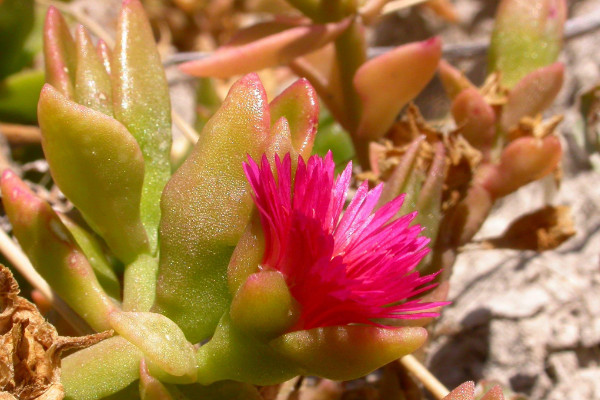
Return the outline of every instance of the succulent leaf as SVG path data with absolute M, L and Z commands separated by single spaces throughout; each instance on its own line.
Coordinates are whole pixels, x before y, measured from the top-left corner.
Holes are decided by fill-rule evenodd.
M 109 329 L 108 314 L 118 307 L 100 286 L 92 268 L 71 234 L 49 204 L 39 198 L 11 170 L 6 170 L 1 178 L 2 199 L 6 212 L 13 226 L 13 231 L 23 249 L 36 269 L 49 283 L 56 292 L 97 331 Z
M 221 108 L 207 123 L 193 152 L 173 176 L 165 188 L 161 204 L 162 209 L 160 262 L 155 310 L 167 316 L 180 326 L 190 341 L 197 342 L 211 335 L 230 301 L 226 272 L 230 257 L 248 222 L 253 205 L 248 184 L 241 166 L 247 156 L 258 157 L 264 153 L 268 144 L 270 128 L 270 117 L 264 88 L 255 74 L 251 74 L 237 82 L 231 89 Z
M 377 139 L 384 135 L 391 126 L 402 107 L 415 97 L 426 85 L 430 81 L 434 74 L 441 56 L 441 42 L 437 37 L 423 42 L 407 44 L 365 63 L 357 72 L 354 78 L 354 85 L 362 100 L 362 114 L 357 134 L 363 138 Z M 415 68 L 416 64 L 420 68 Z
M 183 333 L 175 323 L 163 315 L 147 312 L 115 312 L 110 315 L 110 322 L 113 329 L 123 337 L 136 346 L 142 351 L 145 357 L 167 373 L 179 377 L 190 377 L 192 382 L 196 375 L 195 353 L 193 347 L 186 339 Z
M 44 55 L 46 75 L 47 82 L 54 87 L 67 98 L 72 99 L 74 94 L 76 64 L 77 58 L 77 52 L 74 40 L 72 38 L 65 20 L 57 9 L 51 6 L 47 11 L 44 29 Z
M 74 400 L 92 400 L 101 399 L 118 392 L 127 387 L 139 378 L 139 364 L 143 357 L 143 353 L 134 345 L 120 336 L 115 336 L 90 347 L 69 355 L 62 360 L 61 371 L 61 382 L 64 386 L 66 398 Z
M 426 339 L 428 333 L 422 328 L 406 328 L 388 329 L 369 326 L 353 326 L 325 327 L 288 333 L 270 342 L 270 346 L 280 354 L 302 366 L 302 373 L 320 376 L 336 380 L 350 380 L 366 375 L 377 368 L 414 351 L 420 347 Z
M 318 49 L 335 39 L 348 27 L 348 20 L 343 22 L 318 25 L 298 26 L 260 38 L 246 44 L 224 46 L 220 48 L 211 56 L 200 60 L 188 62 L 180 66 L 182 71 L 195 76 L 225 78 L 288 63 L 295 58 Z
M 141 219 L 146 229 L 151 250 L 153 254 L 157 247 L 160 212 L 159 204 L 162 191 L 171 174 L 169 159 L 172 139 L 171 128 L 171 112 L 168 86 L 160 58 L 156 48 L 153 34 L 143 8 L 138 0 L 125 0 L 118 24 L 116 45 L 113 54 L 111 68 L 112 72 L 114 111 L 116 117 L 131 133 L 137 141 L 144 157 L 145 168 L 141 204 Z
M 103 238 L 114 253 L 125 263 L 133 261 L 138 255 L 149 251 L 146 233 L 140 219 L 140 199 L 144 174 L 144 163 L 140 149 L 135 140 L 122 124 L 108 116 L 75 103 L 67 99 L 51 86 L 46 85 L 41 94 L 38 109 L 39 120 L 42 131 L 42 143 L 54 180 L 69 199 L 75 204 L 91 227 Z

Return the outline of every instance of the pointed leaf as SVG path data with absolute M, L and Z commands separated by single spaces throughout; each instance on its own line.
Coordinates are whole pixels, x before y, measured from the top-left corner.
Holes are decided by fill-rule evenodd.
M 496 131 L 496 115 L 493 108 L 487 103 L 485 99 L 477 89 L 469 88 L 464 90 L 456 96 L 453 102 L 451 111 L 461 135 L 474 147 L 486 155 L 488 154 L 493 143 Z
M 462 384 L 453 390 L 446 396 L 442 400 L 474 400 L 475 386 L 473 381 L 469 381 Z
M 65 389 L 66 398 L 74 400 L 89 400 L 102 399 L 123 389 L 139 378 L 139 364 L 143 356 L 142 352 L 135 346 L 120 336 L 116 336 L 105 340 L 95 345 L 72 354 L 61 360 L 61 382 Z
M 165 386 L 158 380 L 151 375 L 144 359 L 142 359 L 140 363 L 140 380 L 139 384 L 141 400 L 173 400 L 173 398 Z
M 253 205 L 248 184 L 241 165 L 249 155 L 257 160 L 266 150 L 270 128 L 270 120 L 264 88 L 255 74 L 251 74 L 234 84 L 220 109 L 206 125 L 192 153 L 171 179 L 165 189 L 161 204 L 162 211 L 160 263 L 155 310 L 167 316 L 180 326 L 190 341 L 197 342 L 211 335 L 230 301 L 226 272 L 230 257 L 248 222 Z
M 556 168 L 561 159 L 562 149 L 559 139 L 555 136 L 548 136 L 542 139 L 531 137 L 523 137 L 515 140 L 508 145 L 502 153 L 500 163 L 481 172 L 484 177 L 481 181 L 484 187 L 496 198 L 502 197 L 535 180 L 540 179 Z
M 44 29 L 44 56 L 47 82 L 53 86 L 67 98 L 73 98 L 74 92 L 77 52 L 74 41 L 69 32 L 67 24 L 57 9 L 51 6 L 48 10 L 46 17 Z
M 556 61 L 562 45 L 564 25 L 567 9 L 565 0 L 503 0 L 498 7 L 495 24 L 489 51 L 489 68 L 490 72 L 501 71 L 503 84 L 511 88 L 526 75 L 541 67 L 548 65 Z
M 109 329 L 108 314 L 118 307 L 104 291 L 95 276 L 92 268 L 76 243 L 73 237 L 50 206 L 50 205 L 39 198 L 10 170 L 5 170 L 1 179 L 2 199 L 7 214 L 13 226 L 13 231 L 23 249 L 36 269 L 62 298 L 97 331 Z
M 97 48 L 96 50 L 108 75 L 111 76 L 111 67 L 112 53 L 107 44 L 100 38 L 97 43 Z
M 103 251 L 102 246 L 94 235 L 75 223 L 75 222 L 63 214 L 58 214 L 61 220 L 69 231 L 73 236 L 77 244 L 82 250 L 92 267 L 99 282 L 110 296 L 118 300 L 121 296 L 121 293 L 119 280 Z
M 42 143 L 54 180 L 69 199 L 77 206 L 90 226 L 102 237 L 117 256 L 126 263 L 133 261 L 137 255 L 149 251 L 145 232 L 140 220 L 139 202 L 142 188 L 144 164 L 141 152 L 135 140 L 123 125 L 108 116 L 71 102 L 50 86 L 46 85 L 41 94 L 38 108 L 39 120 L 42 131 Z
M 424 88 L 434 75 L 441 55 L 441 42 L 437 37 L 423 42 L 407 44 L 367 62 L 358 70 L 354 79 L 354 85 L 362 100 L 363 112 L 357 134 L 364 138 L 377 139 L 384 135 L 391 126 L 403 106 L 411 100 Z
M 427 333 L 423 328 L 404 328 L 390 329 L 367 326 L 343 326 L 319 328 L 306 331 L 298 331 L 286 334 L 270 342 L 271 346 L 279 353 L 301 365 L 303 369 L 303 374 L 314 375 L 336 380 L 350 380 L 363 376 L 384 365 L 416 350 L 426 341 Z
M 180 67 L 182 71 L 194 76 L 225 78 L 260 70 L 266 68 L 288 63 L 297 57 L 316 50 L 330 42 L 342 33 L 348 27 L 348 21 L 323 25 L 314 25 L 293 27 L 282 32 L 273 34 L 240 46 L 225 46 L 220 48 L 211 56 L 207 58 L 182 64 Z
M 438 72 L 442 83 L 447 95 L 452 99 L 453 99 L 465 89 L 475 88 L 475 85 L 460 71 L 443 59 L 439 61 Z
M 160 368 L 169 374 L 176 376 L 184 376 L 195 377 L 196 371 L 195 352 L 192 345 L 187 341 L 183 333 L 175 323 L 163 315 L 147 312 L 115 312 L 110 315 L 110 323 L 115 331 L 139 348 L 144 354 L 146 358 L 154 363 Z
M 112 61 L 114 112 L 116 117 L 136 139 L 143 154 L 145 163 L 145 171 L 141 204 L 141 218 L 148 234 L 148 238 L 152 252 L 156 249 L 158 237 L 158 227 L 160 220 L 160 209 L 159 204 L 162 191 L 171 174 L 169 161 L 172 138 L 171 129 L 171 112 L 168 86 L 160 58 L 156 48 L 151 28 L 142 6 L 138 0 L 124 0 L 117 31 L 117 38 Z
M 478 400 L 504 400 L 504 396 L 503 391 L 500 385 L 495 385 L 483 396 Z
M 77 62 L 76 71 L 74 100 L 78 103 L 94 110 L 105 114 L 109 116 L 113 116 L 112 103 L 112 91 L 110 78 L 92 43 L 91 39 L 84 27 L 80 25 L 76 31 Z
M 522 117 L 528 116 L 533 117 L 541 113 L 550 106 L 558 94 L 562 86 L 564 77 L 564 65 L 561 63 L 554 63 L 552 65 L 538 69 L 530 73 L 518 82 L 510 92 L 507 101 L 502 110 L 502 128 L 507 132 L 516 125 Z
M 285 117 L 289 123 L 294 149 L 306 159 L 310 156 L 315 137 L 317 130 L 319 115 L 319 102 L 315 91 L 306 79 L 301 79 L 296 82 L 274 99 L 270 104 L 271 118 L 271 122 L 274 123 L 281 117 Z

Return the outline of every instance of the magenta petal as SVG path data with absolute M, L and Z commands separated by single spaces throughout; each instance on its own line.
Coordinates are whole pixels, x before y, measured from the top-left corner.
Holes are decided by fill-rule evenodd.
M 293 296 L 301 307 L 300 320 L 291 330 L 360 323 L 380 326 L 375 319 L 410 319 L 437 316 L 438 313 L 426 311 L 447 304 L 422 302 L 413 298 L 434 287 L 435 275 L 420 276 L 415 268 L 429 250 L 426 246 L 430 240 L 421 235 L 422 229 L 419 225 L 410 226 L 417 212 L 390 221 L 400 210 L 405 196 L 399 196 L 374 212 L 382 192 L 382 185 L 370 190 L 366 182 L 361 185 L 346 210 L 342 213 L 352 174 L 350 163 L 339 177 L 334 177 L 334 163 L 330 152 L 326 157 L 311 156 L 306 164 L 300 156 L 293 183 L 291 175 L 291 162 L 289 154 L 282 160 L 275 158 L 276 177 L 266 157 L 262 158 L 260 166 L 250 158 L 244 165 L 244 170 L 254 193 L 254 200 L 260 215 L 266 243 L 262 267 L 277 270 L 283 274 Z

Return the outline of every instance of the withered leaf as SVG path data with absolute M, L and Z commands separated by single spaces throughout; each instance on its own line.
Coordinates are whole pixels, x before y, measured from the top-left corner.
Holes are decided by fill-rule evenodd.
M 9 399 L 32 400 L 59 400 L 64 398 L 64 392 L 60 380 L 60 353 L 68 349 L 86 347 L 98 342 L 112 335 L 112 331 L 81 337 L 60 337 L 54 327 L 44 319 L 35 306 L 24 298 L 18 296 L 19 291 L 18 285 L 9 269 L 0 264 L 0 400 Z
M 549 205 L 531 213 L 525 215 L 512 222 L 503 234 L 499 237 L 484 240 L 480 243 L 487 248 L 507 248 L 521 250 L 534 250 L 540 252 L 553 249 L 557 247 L 571 237 L 576 233 L 571 213 L 570 207 L 566 206 L 553 206 Z

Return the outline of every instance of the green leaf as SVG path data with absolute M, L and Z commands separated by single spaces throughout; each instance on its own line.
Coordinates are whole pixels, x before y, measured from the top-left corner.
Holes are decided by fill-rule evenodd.
M 46 84 L 40 97 L 38 116 L 42 133 L 42 143 L 54 180 L 64 193 L 82 213 L 86 221 L 107 243 L 111 249 L 123 262 L 128 263 L 136 259 L 139 254 L 148 252 L 147 237 L 140 219 L 139 205 L 142 188 L 144 163 L 140 149 L 135 140 L 122 124 L 114 119 L 68 100 L 52 87 Z
M 335 380 L 349 380 L 364 376 L 376 369 L 416 350 L 424 343 L 427 337 L 426 329 L 409 327 L 393 329 L 354 325 L 356 326 L 325 327 L 288 333 L 270 342 L 270 346 L 283 356 L 299 364 L 302 368 L 302 374 L 319 376 Z
M 73 237 L 49 204 L 38 198 L 11 170 L 6 170 L 1 178 L 2 199 L 4 207 L 13 227 L 13 232 L 21 246 L 36 269 L 60 296 L 97 331 L 109 329 L 108 315 L 118 307 L 104 291 L 97 280 L 93 270 L 85 256 L 77 245 Z
M 179 377 L 190 377 L 192 383 L 196 376 L 196 364 L 194 347 L 186 339 L 183 333 L 175 323 L 163 315 L 147 312 L 115 312 L 110 315 L 110 323 L 115 331 L 139 348 L 147 359 L 167 373 Z
M 113 268 L 105 254 L 101 244 L 96 237 L 85 229 L 77 224 L 65 215 L 59 214 L 61 220 L 72 235 L 76 242 L 83 252 L 91 265 L 100 284 L 108 294 L 115 299 L 120 299 L 121 293 L 119 280 Z
M 532 0 L 528 1 L 516 0 L 503 0 L 498 7 L 495 23 L 489 50 L 489 72 L 500 71 L 503 85 L 511 88 L 527 74 L 541 67 L 546 66 L 556 61 L 562 47 L 564 25 L 567 11 L 566 0 Z
M 160 220 L 160 200 L 163 189 L 171 174 L 169 159 L 172 140 L 170 99 L 167 82 L 151 28 L 142 6 L 138 0 L 125 0 L 118 24 L 116 45 L 112 57 L 112 65 L 114 112 L 117 120 L 121 122 L 137 140 L 145 161 L 145 169 L 141 202 L 141 218 L 148 235 L 151 250 L 153 255 L 157 247 L 158 237 L 158 227 Z
M 68 98 L 72 100 L 74 93 L 76 64 L 77 56 L 77 52 L 74 40 L 71 36 L 67 25 L 64 19 L 57 9 L 51 6 L 48 10 L 46 17 L 44 28 L 44 57 L 47 82 L 57 89 L 61 93 Z
M 10 76 L 0 83 L 0 119 L 5 122 L 10 122 L 34 124 L 37 123 L 37 105 L 40 92 L 43 86 L 45 77 L 43 72 L 38 70 L 26 70 Z
M 4 0 L 0 2 L 0 54 L 2 54 L 2 61 L 0 64 L 0 80 L 11 74 L 15 73 L 25 66 L 30 60 L 27 54 L 23 51 L 23 47 L 34 24 L 34 0 Z
M 139 364 L 144 355 L 137 347 L 121 337 L 117 336 L 105 340 L 88 348 L 76 352 L 62 359 L 61 366 L 61 382 L 65 389 L 65 399 L 70 400 L 96 400 L 115 394 L 124 389 L 139 378 Z
M 226 276 L 229 259 L 249 220 L 253 205 L 248 184 L 242 166 L 249 155 L 256 159 L 262 156 L 268 144 L 270 128 L 270 119 L 265 91 L 257 76 L 252 73 L 234 84 L 220 109 L 206 125 L 192 153 L 174 175 L 165 188 L 161 204 L 162 211 L 160 260 L 155 311 L 165 315 L 177 323 L 191 342 L 196 343 L 210 336 L 231 301 Z
M 102 60 L 93 44 L 89 35 L 83 26 L 78 26 L 76 33 L 77 63 L 76 69 L 75 90 L 74 100 L 78 103 L 92 109 L 103 113 L 109 116 L 113 116 L 112 91 L 110 78 L 105 68 Z
M 317 130 L 319 115 L 319 106 L 317 94 L 310 84 L 306 79 L 300 79 L 286 89 L 270 103 L 271 121 L 273 125 L 282 117 L 286 118 L 289 124 L 293 147 L 304 159 L 308 159 L 311 153 Z

